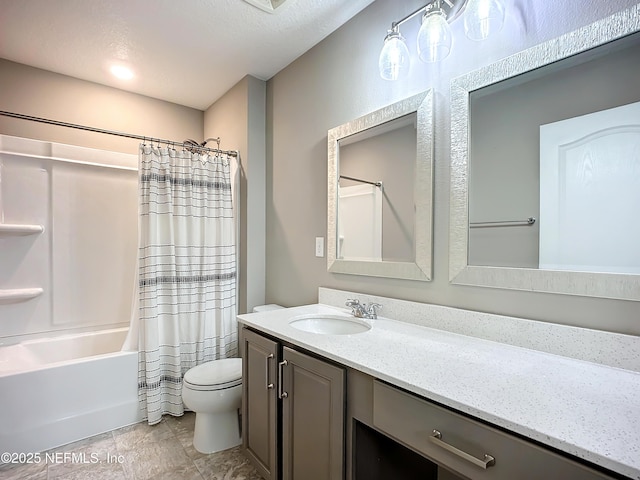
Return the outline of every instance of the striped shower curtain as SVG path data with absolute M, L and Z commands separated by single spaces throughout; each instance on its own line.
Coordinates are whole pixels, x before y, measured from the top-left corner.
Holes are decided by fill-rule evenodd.
M 181 415 L 184 411 L 181 396 L 182 377 L 189 368 L 210 360 L 237 356 L 236 293 L 236 255 L 230 167 L 230 159 L 141 145 L 139 155 L 139 224 L 138 292 L 139 396 L 142 410 L 150 424 L 159 423 L 163 414 Z

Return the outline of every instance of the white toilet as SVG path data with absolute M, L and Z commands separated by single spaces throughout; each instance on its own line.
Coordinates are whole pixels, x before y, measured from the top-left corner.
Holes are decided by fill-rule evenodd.
M 188 370 L 184 376 L 182 386 L 182 399 L 185 406 L 196 413 L 195 427 L 193 443 L 195 449 L 202 453 L 213 453 L 231 448 L 241 444 L 239 414 L 242 398 L 242 358 L 228 358 L 204 363 Z M 261 312 L 284 308 L 280 305 L 270 304 L 254 307 L 253 312 Z
M 186 407 L 196 413 L 195 427 L 193 445 L 196 450 L 205 454 L 221 451 L 241 444 L 239 417 L 239 410 L 241 406 L 242 392 L 242 358 L 229 358 L 204 363 L 188 370 L 184 375 L 182 387 L 182 399 Z

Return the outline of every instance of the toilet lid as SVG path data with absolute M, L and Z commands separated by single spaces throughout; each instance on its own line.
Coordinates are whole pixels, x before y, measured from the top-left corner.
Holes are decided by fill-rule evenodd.
M 191 388 L 195 390 L 220 390 L 242 384 L 242 358 L 231 358 L 207 362 L 192 368 L 187 371 L 184 376 L 183 382 Z

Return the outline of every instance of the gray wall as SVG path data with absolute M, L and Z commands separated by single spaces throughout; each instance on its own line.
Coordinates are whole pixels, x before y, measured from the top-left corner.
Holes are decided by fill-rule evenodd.
M 266 220 L 265 201 L 266 139 L 265 135 L 266 107 L 266 82 L 247 75 L 205 111 L 204 119 L 204 138 L 221 136 L 222 141 L 221 148 L 226 149 L 238 150 L 240 154 L 240 235 L 237 241 L 240 265 L 239 271 L 238 312 L 243 313 L 250 312 L 253 306 L 265 304 L 265 224 Z
M 40 117 L 99 128 L 171 140 L 181 141 L 187 138 L 200 139 L 202 135 L 203 111 L 135 94 L 16 63 L 0 58 L 0 110 Z M 9 135 L 127 153 L 137 153 L 139 141 L 130 139 L 60 127 L 0 116 L 0 133 Z
M 408 39 L 413 61 L 410 78 L 396 83 L 388 83 L 379 78 L 377 60 L 384 35 L 391 23 L 422 5 L 423 0 L 378 0 L 347 24 L 272 78 L 267 84 L 267 253 L 266 300 L 288 306 L 316 302 L 318 286 L 323 286 L 514 316 L 628 333 L 640 334 L 640 303 L 452 285 L 448 283 L 448 239 L 450 128 L 449 83 L 451 79 L 545 40 L 552 38 L 637 3 L 630 0 L 597 1 L 507 0 L 507 23 L 499 35 L 487 41 L 476 43 L 465 38 L 460 20 L 453 23 L 454 45 L 450 57 L 438 65 L 419 64 L 413 43 L 419 23 L 416 19 L 403 26 L 402 33 Z M 314 256 L 314 237 L 326 235 L 327 130 L 428 88 L 435 89 L 434 277 L 431 283 L 327 273 L 326 258 Z

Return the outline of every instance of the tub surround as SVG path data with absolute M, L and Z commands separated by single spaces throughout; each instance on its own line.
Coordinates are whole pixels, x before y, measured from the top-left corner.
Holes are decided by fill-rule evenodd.
M 513 318 L 321 288 L 318 297 L 324 303 L 238 316 L 239 322 L 244 325 L 467 414 L 634 479 L 640 479 L 640 375 L 639 361 L 640 338 L 549 324 Z M 294 316 L 306 314 L 348 314 L 348 309 L 337 307 L 347 298 L 358 298 L 362 301 L 382 303 L 385 307 L 378 320 L 369 320 L 372 326 L 369 331 L 353 335 L 320 335 L 295 329 L 288 324 Z
M 11 345 L 39 338 L 129 326 L 137 236 L 137 211 L 128 207 L 137 203 L 137 156 L 0 134 L 1 183 L 0 188 L 0 328 L 0 345 Z M 100 272 L 102 282 L 93 281 L 96 272 Z

